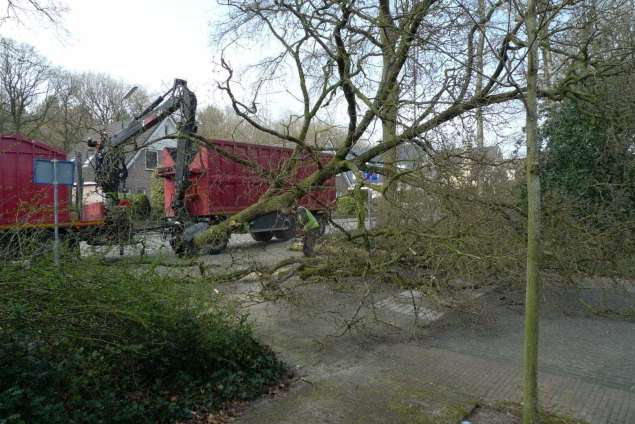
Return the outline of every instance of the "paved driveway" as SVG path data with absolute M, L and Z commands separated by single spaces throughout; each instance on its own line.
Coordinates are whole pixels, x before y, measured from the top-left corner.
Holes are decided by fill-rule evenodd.
M 237 421 L 243 423 L 457 423 L 478 402 L 520 401 L 522 389 L 522 291 L 491 291 L 474 301 L 468 311 L 458 312 L 436 309 L 421 296 L 420 310 L 429 311 L 414 329 L 411 309 L 393 307 L 403 296 L 403 291 L 386 289 L 376 290 L 355 322 L 363 289 L 348 291 L 322 285 L 296 287 L 292 301 L 258 304 L 249 308 L 260 339 L 269 344 L 297 369 L 302 377 L 287 394 L 258 401 Z M 635 424 L 635 322 L 617 319 L 599 318 L 589 314 L 579 301 L 614 303 L 617 308 L 633 308 L 632 294 L 629 301 L 620 293 L 603 290 L 578 290 L 553 289 L 544 291 L 540 359 L 540 392 L 542 405 L 555 412 L 584 419 L 593 424 Z M 257 290 L 256 286 L 243 283 L 225 286 L 224 290 L 237 296 Z M 347 331 L 346 324 L 354 321 L 357 325 Z

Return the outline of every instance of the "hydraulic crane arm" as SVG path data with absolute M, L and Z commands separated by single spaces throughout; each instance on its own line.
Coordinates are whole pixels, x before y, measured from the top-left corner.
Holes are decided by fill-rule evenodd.
M 103 149 L 111 149 L 123 144 L 156 125 L 164 119 L 179 110 L 182 112 L 183 119 L 181 131 L 188 133 L 192 133 L 196 132 L 195 116 L 196 112 L 196 97 L 187 87 L 186 80 L 176 79 L 174 85 L 164 95 L 160 96 L 142 112 L 138 115 L 134 117 L 133 121 L 125 128 L 113 135 L 103 147 Z
M 127 170 L 123 153 L 119 147 L 134 140 L 137 136 L 158 124 L 164 119 L 179 110 L 182 116 L 179 126 L 179 132 L 186 134 L 192 134 L 196 132 L 196 114 L 197 100 L 193 92 L 189 90 L 185 80 L 175 79 L 174 85 L 166 93 L 159 97 L 142 112 L 138 115 L 123 129 L 98 143 L 91 143 L 98 148 L 95 158 L 95 180 L 104 192 L 116 195 L 124 184 L 127 177 Z M 173 206 L 179 215 L 184 214 L 184 197 L 185 191 L 189 185 L 188 172 L 188 167 L 194 155 L 195 151 L 190 140 L 180 138 L 177 142 L 176 173 L 176 196 Z

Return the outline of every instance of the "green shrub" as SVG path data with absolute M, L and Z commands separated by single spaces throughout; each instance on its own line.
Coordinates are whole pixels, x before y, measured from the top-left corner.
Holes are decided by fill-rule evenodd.
M 188 418 L 192 410 L 217 408 L 225 400 L 254 398 L 282 375 L 284 366 L 269 349 L 256 341 L 244 316 L 201 296 L 201 289 L 211 293 L 211 288 L 160 277 L 153 274 L 134 275 L 124 270 L 84 263 L 60 273 L 42 264 L 27 270 L 5 267 L 0 272 L 0 422 L 54 423 L 59 422 L 170 422 Z
M 153 214 L 158 216 L 162 216 L 164 211 L 164 179 L 157 174 L 157 169 L 152 174 L 150 182 L 150 198 L 151 206 Z
M 149 218 L 152 211 L 150 201 L 147 195 L 142 193 L 129 196 L 129 200 L 131 204 L 131 210 L 133 218 L 139 220 L 144 220 Z
M 336 202 L 336 212 L 337 216 L 357 216 L 357 207 L 355 199 L 352 195 L 345 195 L 338 198 Z M 363 198 L 365 205 L 367 202 L 367 198 Z

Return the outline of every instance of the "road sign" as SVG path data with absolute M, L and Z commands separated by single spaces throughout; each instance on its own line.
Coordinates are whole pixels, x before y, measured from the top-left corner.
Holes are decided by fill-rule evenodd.
M 379 174 L 370 172 L 363 172 L 363 174 L 364 180 L 365 180 L 371 183 L 378 183 L 380 182 L 380 178 Z
M 59 231 L 58 208 L 58 185 L 73 185 L 74 181 L 74 173 L 75 167 L 73 161 L 59 160 L 35 159 L 33 169 L 34 184 L 49 184 L 53 185 L 54 240 L 53 249 L 55 265 L 59 267 Z
M 34 164 L 34 183 L 39 184 L 73 185 L 74 181 L 74 176 L 75 166 L 73 161 L 59 160 L 35 159 Z

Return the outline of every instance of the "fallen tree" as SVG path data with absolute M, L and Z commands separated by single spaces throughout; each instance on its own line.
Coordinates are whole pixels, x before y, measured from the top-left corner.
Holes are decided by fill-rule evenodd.
M 220 61 L 228 77 L 217 85 L 228 97 L 236 114 L 260 132 L 296 147 L 281 175 L 290 175 L 300 156 L 307 153 L 316 158 L 319 169 L 287 190 L 280 191 L 288 183 L 271 176 L 271 187 L 258 202 L 198 235 L 193 242 L 199 246 L 230 233 L 261 214 L 288 209 L 298 199 L 328 179 L 344 171 L 373 171 L 394 180 L 403 171 L 397 166 L 377 167 L 373 161 L 406 145 L 415 145 L 426 151 L 446 140 L 451 132 L 471 119 L 476 111 L 502 116 L 506 111 L 500 107 L 512 108 L 524 99 L 526 90 L 525 73 L 527 45 L 520 35 L 524 25 L 524 12 L 503 1 L 490 4 L 484 11 L 470 1 L 458 2 L 455 8 L 433 0 L 413 2 L 347 2 L 329 3 L 230 0 L 221 3 L 228 9 L 228 19 L 219 25 L 218 40 L 228 47 L 238 47 L 236 41 L 257 44 L 267 39 L 275 53 L 250 66 L 240 77 L 246 79 L 249 72 L 255 72 L 250 99 L 244 100 L 237 91 L 241 84 L 227 56 Z M 550 81 L 539 81 L 538 96 L 556 101 L 579 89 L 580 83 L 592 76 L 618 72 L 622 63 L 633 56 L 632 50 L 618 48 L 589 53 L 588 42 L 606 33 L 606 26 L 594 32 L 586 30 L 580 17 L 587 10 L 584 2 L 565 0 L 540 6 L 541 30 L 537 42 L 550 51 Z M 259 99 L 264 87 L 282 83 L 297 102 L 301 113 L 291 116 L 285 126 L 271 127 L 259 115 Z M 327 122 L 332 115 L 342 116 L 334 125 L 342 128 L 345 135 L 335 147 L 335 155 L 329 163 L 320 166 L 316 156 L 321 147 L 309 142 L 309 134 L 316 123 Z M 395 131 L 385 131 L 364 150 L 358 149 L 361 141 L 374 137 L 374 125 L 393 126 Z M 608 19 L 620 10 L 619 5 L 609 2 L 594 10 Z M 476 36 L 485 37 L 486 52 L 475 51 Z M 195 142 L 211 145 L 211 140 L 195 136 Z M 475 79 L 479 69 L 484 69 L 477 85 Z M 478 53 L 484 63 L 473 64 Z M 296 82 L 297 92 L 288 82 Z

